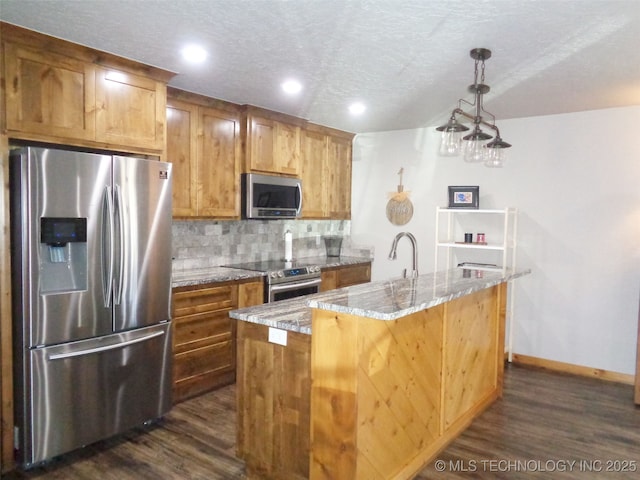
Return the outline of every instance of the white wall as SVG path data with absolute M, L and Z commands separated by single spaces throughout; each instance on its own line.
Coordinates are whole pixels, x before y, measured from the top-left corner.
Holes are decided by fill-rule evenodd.
M 419 268 L 422 273 L 433 271 L 435 207 L 447 205 L 447 185 L 480 185 L 480 208 L 517 207 L 520 211 L 518 230 L 518 267 L 532 268 L 532 274 L 514 282 L 516 296 L 514 353 L 628 374 L 634 374 L 640 283 L 640 133 L 640 106 L 571 114 L 498 121 L 503 139 L 513 144 L 504 169 L 490 169 L 480 165 L 464 163 L 461 158 L 446 158 L 437 156 L 439 137 L 433 128 L 357 135 L 354 146 L 352 217 L 352 242 L 375 246 L 372 276 L 375 281 L 398 275 L 411 265 L 409 241 L 402 239 L 395 263 L 387 259 L 393 237 L 400 231 L 410 231 L 417 237 L 419 246 Z M 392 225 L 386 218 L 387 193 L 396 191 L 401 166 L 405 173 L 403 179 L 414 206 L 413 220 L 401 227 Z

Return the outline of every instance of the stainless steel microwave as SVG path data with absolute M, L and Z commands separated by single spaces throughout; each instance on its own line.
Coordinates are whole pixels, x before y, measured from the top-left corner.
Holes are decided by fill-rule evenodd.
M 249 173 L 251 174 L 242 174 L 242 204 L 243 218 L 250 219 L 262 219 L 295 218 L 300 216 L 302 204 L 302 186 L 301 179 Z

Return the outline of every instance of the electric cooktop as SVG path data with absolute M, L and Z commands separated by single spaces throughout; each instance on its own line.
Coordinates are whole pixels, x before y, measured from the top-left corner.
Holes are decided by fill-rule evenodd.
M 265 260 L 261 261 L 226 265 L 222 267 L 242 269 L 267 273 L 281 271 L 294 268 L 293 269 L 316 266 L 317 264 L 302 260 L 294 260 L 290 262 L 287 262 L 283 260 Z

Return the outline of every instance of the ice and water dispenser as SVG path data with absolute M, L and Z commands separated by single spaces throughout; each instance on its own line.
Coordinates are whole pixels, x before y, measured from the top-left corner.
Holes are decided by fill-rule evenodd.
M 87 290 L 87 218 L 41 217 L 40 256 L 40 294 Z

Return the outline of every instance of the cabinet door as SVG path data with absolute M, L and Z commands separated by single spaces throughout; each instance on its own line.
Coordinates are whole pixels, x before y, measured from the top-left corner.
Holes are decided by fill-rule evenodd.
M 197 114 L 197 107 L 188 103 L 169 99 L 167 107 L 167 143 L 166 148 L 167 160 L 173 164 L 173 217 L 188 217 L 197 215 L 196 194 L 196 185 L 198 181 L 196 164 L 197 160 L 196 150 Z
M 350 219 L 351 213 L 351 155 L 352 145 L 350 139 L 335 137 L 331 136 L 329 140 L 328 156 L 329 188 L 328 196 L 330 219 Z
M 336 289 L 337 287 L 337 270 L 333 269 L 334 270 L 323 270 L 321 273 L 321 282 L 320 291 L 324 292 Z
M 274 155 L 275 135 L 276 137 L 274 121 L 262 118 L 251 116 L 249 120 L 250 126 L 249 139 L 248 143 L 249 157 L 248 167 L 250 171 L 273 172 L 277 171 Z
M 322 283 L 321 284 L 321 292 L 368 282 L 371 280 L 371 263 L 358 265 L 337 267 L 327 270 L 323 270 L 321 274 Z
M 302 153 L 301 176 L 303 188 L 302 217 L 307 218 L 324 218 L 328 217 L 327 203 L 327 165 L 328 139 L 327 135 L 317 132 L 309 131 L 305 131 L 302 136 Z
M 239 186 L 239 155 L 240 151 L 239 128 L 239 119 L 237 115 L 208 108 L 200 108 L 198 135 L 198 169 L 197 202 L 199 216 L 214 217 L 239 217 L 240 213 L 239 208 L 240 197 Z
M 299 175 L 300 165 L 300 127 L 269 119 L 250 115 L 248 121 L 249 137 L 247 141 L 248 155 L 247 170 L 257 172 L 291 175 Z
M 340 288 L 353 285 L 370 282 L 371 276 L 371 267 L 369 263 L 364 265 L 359 265 L 351 266 L 340 269 L 337 271 L 338 275 L 336 288 Z
M 113 69 L 99 68 L 97 72 L 96 87 L 96 141 L 160 151 L 164 150 L 164 138 L 166 107 L 166 85 L 151 79 Z
M 261 277 L 259 280 L 239 284 L 238 299 L 238 308 L 242 308 L 259 305 L 264 303 L 264 282 Z
M 276 165 L 276 172 L 291 175 L 299 175 L 300 165 L 300 127 L 280 122 L 275 122 L 276 140 L 274 155 Z
M 50 52 L 44 53 L 6 42 L 5 51 L 6 104 L 7 129 L 11 131 L 69 139 L 93 140 L 95 135 L 95 66 L 71 58 Z

